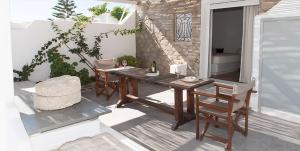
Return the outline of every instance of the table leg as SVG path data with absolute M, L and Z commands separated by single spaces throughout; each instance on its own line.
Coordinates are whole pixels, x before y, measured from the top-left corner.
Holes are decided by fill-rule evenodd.
M 99 87 L 100 83 L 99 82 L 99 78 L 98 71 L 95 71 L 95 75 L 96 81 L 95 86 L 96 96 L 99 96 L 100 95 L 99 91 Z
M 120 76 L 119 79 L 120 83 L 119 88 L 119 100 L 117 104 L 117 108 L 121 107 L 122 105 L 126 103 L 126 96 L 127 92 L 126 87 L 126 78 L 124 76 Z
M 109 82 L 108 76 L 108 72 L 105 72 L 104 75 L 104 86 L 105 92 L 106 100 L 109 100 L 109 87 L 108 80 Z
M 132 89 L 130 93 L 131 94 L 135 96 L 138 96 L 138 80 L 136 79 L 130 79 L 130 84 Z
M 194 102 L 194 94 L 193 96 L 194 89 L 189 89 L 191 90 L 187 90 L 187 112 L 193 115 L 195 114 L 195 111 L 193 110 L 195 109 L 194 105 L 195 107 Z
M 175 87 L 174 91 L 175 107 L 175 112 L 174 110 L 175 117 L 175 121 L 176 121 L 174 125 L 172 127 L 173 130 L 175 130 L 181 125 L 184 123 L 183 108 L 183 90 L 181 89 L 176 89 Z

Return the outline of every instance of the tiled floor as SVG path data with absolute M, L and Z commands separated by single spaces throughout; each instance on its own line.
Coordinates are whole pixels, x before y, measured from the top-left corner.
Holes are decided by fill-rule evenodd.
M 182 126 L 178 130 L 174 131 L 170 130 L 171 125 L 174 120 L 174 117 L 154 108 L 136 103 L 131 103 L 121 108 L 115 108 L 115 104 L 117 101 L 117 94 L 108 101 L 107 102 L 103 96 L 96 97 L 94 91 L 86 91 L 82 95 L 102 105 L 112 109 L 112 113 L 100 117 L 103 123 L 110 126 L 140 144 L 151 150 L 164 151 L 171 151 L 175 150 L 186 151 L 223 151 L 224 145 L 210 140 L 206 138 L 201 142 L 195 139 L 195 133 L 194 120 Z M 252 112 L 250 117 L 249 126 L 249 134 L 247 138 L 238 133 L 235 133 L 233 139 L 233 151 L 300 151 L 300 124 L 295 123 L 264 115 Z M 140 95 L 158 103 L 173 106 L 173 101 L 172 89 L 146 84 L 142 84 L 139 86 L 140 90 Z M 227 133 L 222 129 L 210 128 L 209 131 L 223 136 Z

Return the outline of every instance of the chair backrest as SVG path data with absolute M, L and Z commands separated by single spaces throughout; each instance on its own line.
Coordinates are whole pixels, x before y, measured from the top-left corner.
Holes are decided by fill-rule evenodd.
M 251 82 L 247 84 L 237 84 L 233 85 L 233 90 L 232 94 L 237 95 L 241 94 L 246 93 L 253 88 L 255 84 L 255 80 L 253 80 L 255 79 L 251 80 Z
M 113 59 L 99 59 L 101 60 L 96 60 L 95 63 L 95 68 L 98 69 L 110 69 L 115 68 L 115 63 Z
M 234 104 L 237 105 L 233 108 L 239 108 L 243 107 L 247 100 L 248 102 L 246 103 L 249 103 L 250 96 L 252 92 L 252 90 L 255 84 L 255 80 L 253 78 L 250 83 L 246 84 L 235 84 L 233 87 L 232 95 L 235 96 L 235 99 L 239 100 L 238 104 Z

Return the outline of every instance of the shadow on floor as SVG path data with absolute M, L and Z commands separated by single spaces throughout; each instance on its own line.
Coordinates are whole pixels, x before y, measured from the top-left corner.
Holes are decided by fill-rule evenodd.
M 112 109 L 112 113 L 105 115 L 103 122 L 105 124 L 112 120 L 116 120 L 123 121 L 111 126 L 112 128 L 120 132 L 126 136 L 151 150 L 164 151 L 224 151 L 224 145 L 206 138 L 201 142 L 195 139 L 195 133 L 194 120 L 180 127 L 175 131 L 171 130 L 170 128 L 174 120 L 174 117 L 159 110 L 148 106 L 135 103 L 126 104 L 124 107 L 118 109 L 114 107 L 118 99 L 117 95 L 114 96 L 107 102 L 103 96 L 96 97 L 94 91 L 83 93 L 84 96 L 104 106 L 106 106 Z M 237 132 L 234 134 L 233 141 L 233 151 L 282 151 L 286 150 L 291 151 L 300 151 L 300 124 L 282 120 L 277 118 L 253 112 L 250 116 L 249 123 L 249 135 L 246 137 Z M 147 84 L 142 84 L 140 91 L 142 95 L 147 96 L 147 94 L 153 95 L 156 92 L 160 92 L 158 87 L 154 92 L 150 92 L 156 86 L 150 86 Z M 212 127 L 208 130 L 222 136 L 226 136 L 225 130 Z M 173 95 L 168 91 L 160 98 L 171 98 L 164 103 L 170 105 L 171 104 Z M 134 110 L 142 113 L 141 116 L 137 116 L 126 120 Z M 166 100 L 159 100 L 160 102 L 164 102 Z M 200 126 L 204 126 L 202 122 Z

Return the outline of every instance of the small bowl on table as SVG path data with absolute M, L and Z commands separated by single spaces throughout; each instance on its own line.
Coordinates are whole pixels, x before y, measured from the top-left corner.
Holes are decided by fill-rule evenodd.
M 183 78 L 182 77 L 181 81 L 189 83 L 193 83 L 198 81 L 199 79 L 197 77 L 193 76 L 188 76 Z

